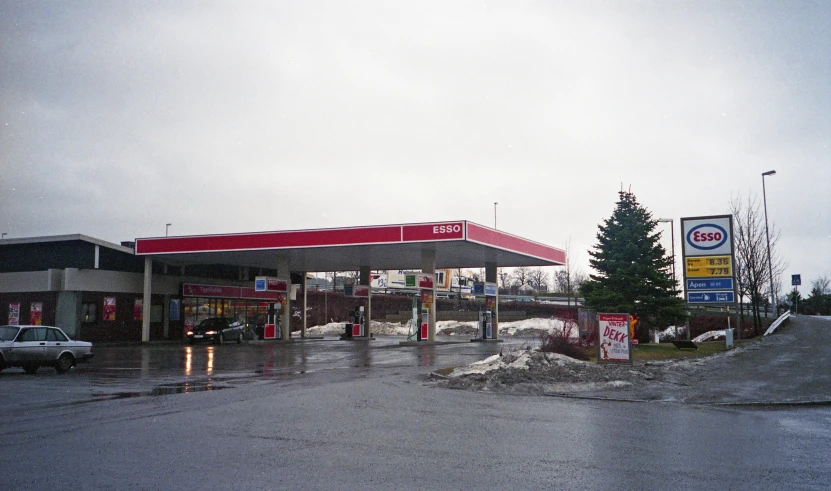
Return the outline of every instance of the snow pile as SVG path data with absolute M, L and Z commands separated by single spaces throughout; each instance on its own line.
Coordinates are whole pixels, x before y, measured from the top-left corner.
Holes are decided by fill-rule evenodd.
M 458 336 L 476 336 L 479 330 L 477 321 L 437 321 L 436 326 L 436 331 L 438 335 Z
M 499 327 L 500 335 L 528 337 L 536 337 L 543 333 L 550 334 L 556 331 L 560 331 L 564 328 L 565 323 L 562 319 L 552 318 L 532 318 L 519 321 L 507 322 L 500 322 Z M 575 323 L 571 333 L 571 337 L 578 337 L 580 332 Z
M 379 322 L 373 321 L 371 324 L 371 332 L 375 335 L 397 335 L 406 336 L 408 333 L 408 326 L 405 324 L 385 322 Z M 345 322 L 334 322 L 323 325 L 315 326 L 307 328 L 307 335 L 332 336 L 336 336 L 345 333 Z
M 652 362 L 633 364 L 601 364 L 577 360 L 560 354 L 541 352 L 537 350 L 525 350 L 511 349 L 502 356 L 496 355 L 468 365 L 456 368 L 445 374 L 434 372 L 433 377 L 439 385 L 452 388 L 524 394 L 599 394 L 608 391 L 638 391 L 646 388 L 660 388 L 655 394 L 649 393 L 643 397 L 653 398 L 667 388 L 671 389 L 688 384 L 688 377 L 692 376 L 692 367 L 703 362 L 699 360 L 676 363 L 670 362 Z
M 667 328 L 658 332 L 660 342 L 661 341 L 672 341 L 676 339 L 676 328 L 677 330 L 677 334 L 679 338 L 686 333 L 686 326 L 671 326 Z
M 503 356 L 502 354 L 493 355 L 483 360 L 472 363 L 466 366 L 455 368 L 449 375 L 449 377 L 460 377 L 473 374 L 485 374 L 492 371 L 506 369 L 529 370 L 536 365 L 552 365 L 563 366 L 567 364 L 580 364 L 587 363 L 556 353 L 543 353 L 538 351 L 518 350 L 511 350 Z
M 551 333 L 562 330 L 565 322 L 561 319 L 541 318 L 533 318 L 525 320 L 499 323 L 499 332 L 501 336 L 536 337 L 543 333 Z M 479 332 L 479 325 L 477 321 L 437 321 L 436 326 L 437 335 L 458 336 L 476 336 Z M 407 336 L 411 328 L 408 323 L 393 323 L 373 320 L 371 324 L 371 332 L 375 335 Z M 343 334 L 345 322 L 333 322 L 326 324 L 307 328 L 307 335 L 332 336 Z M 577 337 L 579 333 L 576 324 L 571 333 L 571 337 Z

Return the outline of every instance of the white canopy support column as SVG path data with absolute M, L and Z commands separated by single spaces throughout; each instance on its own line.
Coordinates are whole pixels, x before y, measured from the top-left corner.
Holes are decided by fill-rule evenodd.
M 428 334 L 428 341 L 435 341 L 436 331 L 436 301 L 435 278 L 435 272 L 436 254 L 435 250 L 422 250 L 422 273 L 429 274 L 434 277 L 432 295 L 433 303 L 430 307 L 429 311 Z
M 307 272 L 303 271 L 302 274 L 301 286 L 301 290 L 303 294 L 302 319 L 301 338 L 305 339 L 307 330 L 307 296 L 308 292 L 307 287 Z
M 149 257 L 145 257 L 144 268 L 143 299 L 142 329 L 141 340 L 143 342 L 150 342 L 150 325 L 152 278 L 153 260 Z
M 360 277 L 359 280 L 359 285 L 370 286 L 370 294 L 367 299 L 364 313 L 366 321 L 366 328 L 365 337 L 371 337 L 371 301 L 372 297 L 371 293 L 371 271 L 370 266 L 361 266 L 359 270 Z
M 277 277 L 286 281 L 287 289 L 285 296 L 285 305 L 283 306 L 280 324 L 281 322 L 282 341 L 289 342 L 291 337 L 291 328 L 290 324 L 291 318 L 291 277 L 289 265 L 289 261 L 287 257 L 279 257 L 277 263 Z
M 485 279 L 486 283 L 493 283 L 497 285 L 495 303 L 494 307 L 492 325 L 493 339 L 499 339 L 498 315 L 499 309 L 498 284 L 497 264 L 494 262 L 486 262 L 485 267 Z

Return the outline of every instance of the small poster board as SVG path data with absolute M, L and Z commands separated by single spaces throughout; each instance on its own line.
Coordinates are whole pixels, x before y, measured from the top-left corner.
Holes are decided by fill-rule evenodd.
M 632 363 L 632 356 L 631 339 L 629 335 L 629 314 L 623 313 L 611 314 L 613 313 L 598 313 L 598 362 L 615 362 Z
M 103 321 L 114 321 L 116 318 L 116 297 L 104 297 L 103 312 Z
M 43 306 L 42 302 L 32 302 L 30 308 L 30 325 L 42 325 L 42 316 Z
M 181 299 L 170 299 L 170 310 L 169 319 L 172 321 L 181 321 Z
M 10 303 L 9 306 L 9 311 L 8 324 L 15 325 L 20 324 L 20 303 Z
M 134 302 L 134 308 L 133 319 L 137 321 L 142 320 L 143 316 L 143 299 L 137 297 Z

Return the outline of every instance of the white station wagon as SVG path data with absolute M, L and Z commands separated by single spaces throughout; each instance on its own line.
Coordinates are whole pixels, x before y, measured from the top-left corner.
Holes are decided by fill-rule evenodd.
M 60 328 L 48 326 L 22 325 L 6 325 L 0 327 L 0 371 L 8 367 L 22 367 L 26 373 L 32 374 L 36 372 L 40 366 L 53 366 L 58 373 L 64 373 L 68 371 L 79 362 L 85 362 L 93 358 L 93 348 L 91 342 L 77 341 L 71 340 Z

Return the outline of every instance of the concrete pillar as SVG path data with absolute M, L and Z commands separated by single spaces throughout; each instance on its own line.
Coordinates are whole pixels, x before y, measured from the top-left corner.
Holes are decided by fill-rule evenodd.
M 371 328 L 371 287 L 370 288 L 370 295 L 367 301 L 364 314 L 366 319 L 366 329 L 365 336 L 370 338 Z M 365 285 L 370 286 L 371 284 L 371 271 L 369 266 L 361 266 L 359 270 L 360 275 L 359 282 L 360 285 Z
M 435 276 L 435 271 L 436 255 L 435 250 L 422 250 L 422 273 L 429 274 Z M 435 341 L 436 331 L 436 298 L 435 281 L 434 279 L 432 292 L 433 304 L 429 313 L 428 336 L 428 341 Z
M 301 338 L 305 338 L 307 329 L 307 291 L 308 293 L 307 284 L 307 272 L 303 272 L 302 275 L 301 286 L 301 290 L 303 294 L 302 315 L 302 321 Z
M 283 335 L 283 341 L 289 341 L 290 339 L 291 302 L 290 293 L 291 295 L 291 276 L 289 266 L 289 261 L 287 257 L 280 257 L 277 264 L 278 278 L 283 279 L 287 282 L 287 291 L 285 295 L 286 302 L 281 318 L 281 328 Z
M 141 338 L 142 342 L 149 342 L 150 336 L 151 299 L 152 277 L 153 262 L 151 258 L 145 257 L 144 274 L 143 297 L 142 333 Z
M 497 292 L 494 309 L 492 326 L 493 332 L 493 339 L 499 339 L 498 315 L 499 309 L 498 286 L 497 264 L 493 262 L 486 262 L 485 267 L 485 281 L 489 283 L 493 283 L 497 284 Z

